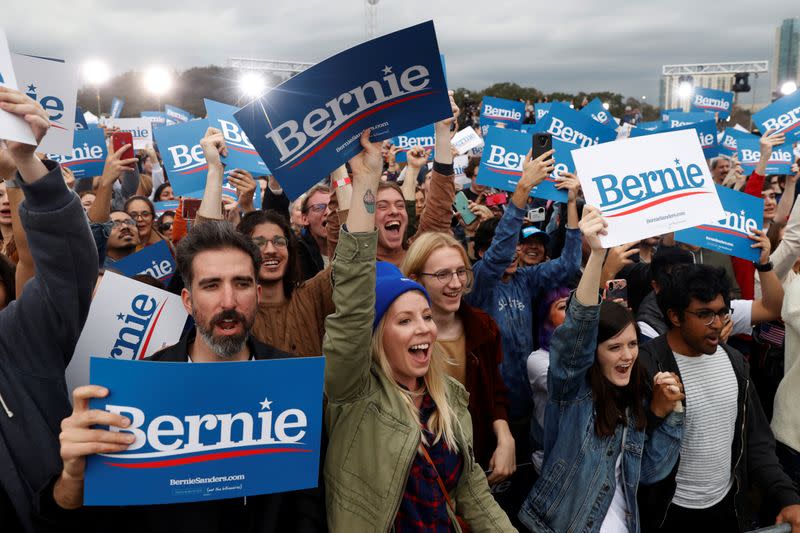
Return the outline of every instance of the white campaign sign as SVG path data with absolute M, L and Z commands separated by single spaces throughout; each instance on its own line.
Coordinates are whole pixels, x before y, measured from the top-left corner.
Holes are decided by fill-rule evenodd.
M 52 59 L 13 53 L 12 60 L 20 90 L 41 104 L 49 117 L 51 125 L 46 135 L 41 142 L 38 151 L 63 155 L 72 154 L 75 123 L 75 113 L 78 85 L 78 74 L 74 65 L 59 59 Z
M 0 139 L 22 142 L 26 144 L 35 145 L 36 141 L 30 126 L 20 117 L 0 109 Z M 5 33 L 0 27 L 0 86 L 18 90 L 17 82 Z
M 132 360 L 142 359 L 165 347 L 178 342 L 188 315 L 179 296 L 106 270 L 94 296 L 85 325 L 78 340 L 72 359 L 66 371 L 67 386 L 70 392 L 76 387 L 89 383 L 89 357 L 101 357 Z
M 484 141 L 475 131 L 472 127 L 467 126 L 456 134 L 451 141 L 452 146 L 455 147 L 459 154 L 465 154 L 471 150 L 477 148 L 482 148 L 484 145 Z
M 715 222 L 724 217 L 724 213 L 702 150 L 694 130 L 680 130 L 596 145 L 572 151 L 572 155 L 587 204 L 600 208 L 608 223 L 608 234 L 600 239 L 606 248 L 702 224 Z
M 148 144 L 153 144 L 152 129 L 153 131 L 153 124 L 150 118 L 120 118 L 112 119 L 108 118 L 104 122 L 107 127 L 117 127 L 122 131 L 131 132 L 133 136 L 133 148 L 136 150 L 145 149 Z

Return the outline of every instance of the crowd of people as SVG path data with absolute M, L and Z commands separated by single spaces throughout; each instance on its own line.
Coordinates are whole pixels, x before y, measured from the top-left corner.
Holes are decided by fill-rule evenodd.
M 754 263 L 681 243 L 670 233 L 604 250 L 600 242 L 608 226 L 600 210 L 585 204 L 577 176 L 566 172 L 555 177 L 568 199 L 564 204 L 531 197 L 531 191 L 554 172 L 554 151 L 526 157 L 516 189 L 508 194 L 478 184 L 480 156 L 470 157 L 463 190 L 475 219 L 468 223 L 456 212 L 452 136 L 467 120 L 450 97 L 453 116 L 435 123 L 434 151 L 412 147 L 401 165 L 390 142 L 370 142 L 369 129 L 360 136 L 361 152 L 292 202 L 276 179 L 239 169 L 226 173 L 221 159 L 228 152 L 222 132 L 211 127 L 199 142 L 209 170 L 202 200 L 175 198 L 156 145 L 125 159 L 126 146 L 109 152 L 102 175 L 80 180 L 29 145 L 10 141 L 0 143 L 0 528 L 4 531 L 431 531 L 598 531 L 602 532 L 745 531 L 778 522 L 800 533 L 800 414 L 793 401 L 800 386 L 800 204 L 794 201 L 799 169 L 786 176 L 766 176 L 771 149 L 785 142 L 783 135 L 761 131 L 761 160 L 749 176 L 736 160 L 721 156 L 708 162 L 715 182 L 764 199 L 763 223 L 751 236 L 760 258 Z M 88 315 L 96 284 L 118 261 L 164 240 L 179 270 L 166 287 L 146 274 L 135 278 L 180 295 L 191 318 L 178 343 L 149 356 L 150 361 L 207 363 L 326 355 L 323 445 L 317 489 L 185 504 L 93 508 L 82 503 L 87 456 L 125 451 L 134 440 L 124 415 L 89 408 L 89 400 L 110 394 L 100 383 L 67 390 L 64 374 Z M 24 118 L 40 141 L 50 124 L 42 107 L 21 92 L 0 87 L 0 108 Z M 157 202 L 178 200 L 178 209 L 158 213 Z M 626 296 L 603 290 L 624 279 Z M 236 201 L 222 193 L 225 179 L 238 192 Z M 254 206 L 255 190 L 263 190 L 261 207 Z

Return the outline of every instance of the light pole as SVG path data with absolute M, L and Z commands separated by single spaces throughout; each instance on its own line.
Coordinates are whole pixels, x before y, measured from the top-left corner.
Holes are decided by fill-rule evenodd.
M 97 110 L 98 119 L 101 115 L 100 94 L 100 87 L 106 83 L 110 77 L 110 71 L 106 63 L 97 59 L 93 59 L 84 63 L 83 68 L 83 75 L 85 80 L 89 85 L 94 86 L 96 92 Z
M 144 73 L 143 80 L 143 84 L 146 90 L 156 96 L 158 105 L 158 111 L 161 111 L 161 97 L 169 91 L 173 85 L 173 78 L 171 72 L 164 67 L 155 65 L 148 68 Z

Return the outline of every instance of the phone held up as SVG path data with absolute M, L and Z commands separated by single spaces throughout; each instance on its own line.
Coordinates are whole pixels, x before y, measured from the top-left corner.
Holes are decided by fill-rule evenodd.
M 532 140 L 532 160 L 536 159 L 545 153 L 552 149 L 552 136 L 550 133 L 542 132 L 533 133 Z

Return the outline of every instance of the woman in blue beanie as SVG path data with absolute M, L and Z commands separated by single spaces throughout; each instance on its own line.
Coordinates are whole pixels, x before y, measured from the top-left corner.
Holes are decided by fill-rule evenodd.
M 333 267 L 335 313 L 327 317 L 323 351 L 327 360 L 325 382 L 328 402 L 324 421 L 329 439 L 324 468 L 328 522 L 331 531 L 516 531 L 491 495 L 485 475 L 473 457 L 472 426 L 467 406 L 467 395 L 462 385 L 446 375 L 432 348 L 438 336 L 427 293 L 421 285 L 403 276 L 395 265 L 376 261 L 377 234 L 374 229 L 374 200 L 382 168 L 379 143 L 370 144 L 367 130 L 360 139 L 364 150 L 350 161 L 353 173 L 353 197 L 346 225 L 342 227 Z M 446 120 L 436 124 L 436 154 L 449 149 L 449 125 Z

